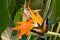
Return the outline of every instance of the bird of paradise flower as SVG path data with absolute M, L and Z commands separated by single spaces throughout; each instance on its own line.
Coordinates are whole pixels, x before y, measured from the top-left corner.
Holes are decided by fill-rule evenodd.
M 29 34 L 30 33 L 30 29 L 31 30 L 35 27 L 35 23 L 37 23 L 42 24 L 43 20 L 41 16 L 40 16 L 37 12 L 35 16 L 31 9 L 29 9 L 29 10 L 31 14 L 31 20 L 30 17 L 29 19 L 27 15 L 23 14 L 21 14 L 27 18 L 27 21 L 25 22 L 16 22 L 20 25 L 10 29 L 15 30 L 21 30 L 21 32 L 17 35 L 20 36 L 21 36 L 25 34 Z M 41 32 L 42 32 L 42 30 L 38 30 Z
M 20 25 L 13 28 L 11 28 L 12 30 L 20 30 L 21 32 L 18 34 L 18 37 L 23 36 L 24 34 L 28 35 L 30 33 L 31 30 L 35 30 L 37 32 L 42 34 L 42 33 L 46 33 L 47 32 L 47 35 L 49 32 L 50 34 L 55 34 L 55 35 L 57 34 L 57 35 L 60 35 L 60 34 L 48 31 L 47 25 L 48 25 L 48 19 L 44 22 L 43 19 L 40 14 L 38 13 L 38 11 L 35 11 L 36 14 L 34 14 L 34 11 L 29 8 L 29 2 L 28 2 L 28 6 L 27 9 L 29 13 L 25 12 L 26 13 L 29 14 L 29 16 L 25 14 L 21 14 L 26 17 L 27 21 L 24 22 L 17 22 Z M 37 23 L 38 27 L 35 29 L 35 26 L 36 24 L 35 23 Z M 42 26 L 42 28 L 40 26 Z M 29 16 L 31 16 L 29 17 Z M 39 25 L 38 24 L 39 24 Z
M 38 12 L 37 11 L 35 15 L 34 12 L 29 8 L 28 7 L 30 14 L 31 18 L 29 18 L 26 14 L 22 14 L 21 12 L 21 14 L 26 17 L 27 21 L 23 22 L 16 22 L 20 25 L 10 29 L 15 30 L 20 30 L 21 31 L 18 35 L 18 37 L 22 36 L 26 34 L 27 36 L 29 34 L 31 30 L 33 30 L 37 32 L 43 34 L 41 33 L 46 33 L 46 31 L 48 35 L 50 33 L 51 34 L 60 35 L 60 34 L 48 31 L 47 25 L 49 25 L 45 22 L 47 21 L 43 22 L 43 18 L 40 16 Z M 35 27 L 35 23 L 37 23 L 38 27 Z M 42 25 L 42 28 L 39 26 Z M 38 26 L 38 24 L 39 24 L 39 25 Z

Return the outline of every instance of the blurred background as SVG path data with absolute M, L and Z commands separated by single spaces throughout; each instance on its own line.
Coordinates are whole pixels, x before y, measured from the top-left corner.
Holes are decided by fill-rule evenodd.
M 21 21 L 25 21 L 25 18 L 19 13 L 24 11 L 24 6 L 25 4 L 28 0 L 0 0 L 0 40 L 60 40 L 60 0 L 30 0 L 31 1 L 30 6 L 30 7 L 32 10 L 41 9 L 40 14 L 43 18 L 44 19 L 48 18 L 48 22 L 49 22 L 48 26 L 48 30 L 52 32 L 53 33 L 46 32 L 48 33 L 46 33 L 42 36 L 36 33 L 32 32 L 27 36 L 25 35 L 19 38 L 18 39 L 17 34 L 20 32 L 18 31 L 14 31 L 10 29 L 10 28 L 14 27 L 18 25 L 16 22 Z M 57 33 L 58 34 L 54 34 L 53 32 Z

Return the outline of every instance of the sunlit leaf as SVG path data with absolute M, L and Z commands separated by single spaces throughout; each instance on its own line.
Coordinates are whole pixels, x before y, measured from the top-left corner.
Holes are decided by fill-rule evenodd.
M 16 13 L 14 20 L 15 27 L 17 24 L 17 22 L 22 21 L 22 15 L 20 13 L 22 12 L 20 11 L 24 9 L 19 9 Z

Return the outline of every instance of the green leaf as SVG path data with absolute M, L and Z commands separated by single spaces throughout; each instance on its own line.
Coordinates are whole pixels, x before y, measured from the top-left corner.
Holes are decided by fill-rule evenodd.
M 16 13 L 14 20 L 14 22 L 15 26 L 19 25 L 16 23 L 22 21 L 22 15 L 20 14 L 21 10 L 22 10 L 24 9 L 19 9 Z
M 16 0 L 9 0 L 8 5 L 9 9 L 9 13 L 12 14 L 14 11 L 16 4 Z
M 52 0 L 52 14 L 51 19 L 53 20 L 59 17 L 60 17 L 60 7 L 59 3 L 60 5 L 60 0 Z
M 9 22 L 9 17 L 8 6 L 8 0 L 0 0 L 0 35 L 1 35 L 3 31 L 4 31 L 7 26 Z
M 32 9 L 36 10 L 37 9 L 41 9 L 43 5 L 43 0 L 31 0 L 30 7 Z
M 43 15 L 43 19 L 45 19 L 49 10 L 51 2 L 51 0 L 47 0 L 45 10 Z
M 57 27 L 56 33 L 58 33 L 60 28 L 60 21 Z M 56 35 L 54 40 L 58 39 L 57 38 L 57 35 Z
M 52 14 L 50 18 L 50 20 L 54 20 L 54 22 L 52 23 L 52 25 L 54 24 L 54 25 L 60 21 L 60 5 L 59 4 L 60 4 L 60 0 L 52 0 Z M 50 37 L 50 40 L 53 39 L 53 40 L 56 40 L 56 36 Z M 56 30 L 54 30 L 55 31 L 58 33 L 59 30 L 58 30 L 59 26 L 56 26 L 57 27 Z M 51 27 L 52 30 L 51 31 L 53 31 L 53 29 L 55 29 L 54 26 Z M 53 38 L 54 37 L 54 38 Z
M 25 40 L 30 40 L 31 36 L 31 32 L 27 37 L 27 39 Z
M 60 36 L 60 34 L 58 33 L 48 31 L 45 35 L 52 36 L 54 35 L 57 36 L 55 35 Z

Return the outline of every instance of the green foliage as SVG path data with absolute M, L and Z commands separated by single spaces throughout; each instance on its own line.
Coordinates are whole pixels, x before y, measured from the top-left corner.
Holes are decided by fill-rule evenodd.
M 39 1 L 35 0 L 31 0 L 30 4 L 30 8 L 34 10 L 38 9 L 42 9 L 43 5 L 43 0 L 37 0 Z
M 9 23 L 9 15 L 8 4 L 8 0 L 0 0 L 0 36 L 5 29 Z
M 18 10 L 15 16 L 14 20 L 15 26 L 19 25 L 16 23 L 22 21 L 22 15 L 19 13 L 21 13 L 23 9 L 22 8 Z
M 43 35 L 44 38 L 46 40 L 45 38 L 49 37 L 49 40 L 60 40 L 60 37 L 59 36 L 60 34 L 58 34 L 60 29 L 60 0 L 31 0 L 30 7 L 30 8 L 35 10 L 35 9 L 43 9 L 41 11 L 43 15 L 44 20 L 47 17 L 49 18 L 49 20 L 52 20 L 53 22 L 48 26 L 50 31 L 47 32 L 47 33 L 45 33 L 45 35 Z M 19 21 L 25 21 L 26 20 L 25 17 L 22 16 L 20 13 L 20 12 L 23 12 L 24 11 L 23 7 L 25 5 L 25 2 L 26 0 L 0 0 L 0 40 L 1 40 L 1 36 L 4 31 L 8 25 L 9 26 L 10 17 L 14 23 L 15 25 L 12 26 L 15 26 L 18 25 L 17 22 L 19 22 Z M 25 36 L 25 35 L 21 37 L 19 40 L 41 40 L 41 36 L 36 33 L 32 32 L 28 36 Z M 50 9 L 51 7 L 50 6 L 52 5 L 52 9 Z M 51 2 L 53 3 L 51 4 Z M 49 16 L 48 14 L 50 14 Z M 54 32 L 56 32 L 56 34 Z M 45 6 L 43 7 L 43 6 Z M 51 32 L 51 31 L 53 31 Z M 50 10 L 51 10 L 51 11 Z M 49 12 L 50 11 L 50 12 Z M 43 38 L 42 38 L 43 39 Z
M 16 0 L 9 0 L 8 3 L 9 12 L 11 15 L 14 11 L 16 4 Z
M 52 16 L 50 17 L 52 21 L 53 20 L 55 21 L 52 23 L 53 27 L 52 25 L 51 30 L 52 31 L 56 31 L 54 32 L 59 33 L 60 25 L 59 27 L 60 23 L 59 24 L 58 22 L 60 21 L 60 10 L 59 12 L 60 8 L 59 9 L 60 5 L 58 4 L 60 4 L 60 0 L 52 0 Z M 52 36 L 51 38 L 50 36 L 50 40 L 52 39 L 54 40 L 59 40 L 60 38 L 56 36 Z M 58 24 L 59 25 L 55 26 L 54 25 L 57 25 L 55 24 L 58 23 Z M 56 30 L 54 30 L 54 29 L 55 29 Z M 54 37 L 55 38 L 53 38 L 53 37 Z M 58 38 L 59 39 L 57 39 L 57 38 Z

